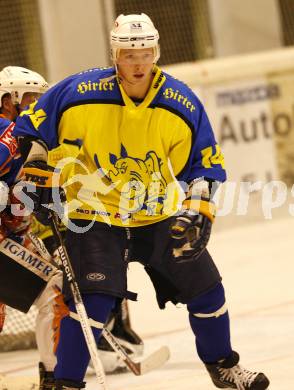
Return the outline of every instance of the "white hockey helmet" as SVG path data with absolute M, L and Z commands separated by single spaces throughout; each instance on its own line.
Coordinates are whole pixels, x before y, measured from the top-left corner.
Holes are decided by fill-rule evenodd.
M 24 94 L 28 92 L 33 92 L 42 94 L 46 92 L 49 88 L 48 84 L 42 76 L 36 72 L 30 70 L 22 67 L 12 66 L 6 66 L 0 73 L 0 108 L 3 95 L 8 93 L 11 95 L 13 103 L 18 104 L 20 103 Z
M 146 14 L 142 13 L 141 14 L 119 15 L 115 21 L 114 26 L 110 33 L 111 55 L 115 64 L 118 56 L 118 51 L 121 49 L 133 49 L 154 48 L 154 63 L 156 63 L 160 56 L 160 50 L 158 42 L 159 40 L 159 34 L 152 21 Z

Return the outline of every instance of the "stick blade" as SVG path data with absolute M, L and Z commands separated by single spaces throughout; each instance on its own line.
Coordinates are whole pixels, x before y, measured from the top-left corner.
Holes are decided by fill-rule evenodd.
M 151 371 L 160 367 L 168 361 L 170 357 L 170 351 L 168 347 L 166 346 L 162 346 L 161 348 L 155 351 L 149 356 L 138 364 L 140 364 L 140 375 L 143 375 Z

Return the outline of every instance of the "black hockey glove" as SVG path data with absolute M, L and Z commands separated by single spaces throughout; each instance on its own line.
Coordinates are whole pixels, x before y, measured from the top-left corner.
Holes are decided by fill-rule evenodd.
M 35 161 L 33 162 L 29 162 L 24 165 L 23 172 L 22 190 L 17 197 L 30 209 L 33 209 L 38 220 L 44 224 L 49 224 L 48 215 L 51 209 L 60 214 L 63 208 L 62 204 L 66 201 L 64 190 L 58 186 L 58 178 L 56 177 L 57 186 L 53 178 L 55 174 L 54 168 L 48 165 L 43 161 Z
M 202 253 L 205 249 L 209 240 L 212 226 L 215 216 L 215 206 L 213 202 L 209 197 L 209 193 L 206 192 L 200 196 L 198 195 L 188 194 L 187 198 L 183 201 L 182 209 L 178 215 L 174 219 L 170 226 L 170 232 L 172 237 L 176 240 L 174 245 L 173 254 L 177 262 L 184 262 L 196 260 Z

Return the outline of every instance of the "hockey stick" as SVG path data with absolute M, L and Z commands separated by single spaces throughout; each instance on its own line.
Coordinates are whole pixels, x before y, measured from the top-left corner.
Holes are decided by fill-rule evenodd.
M 37 236 L 32 232 L 29 231 L 27 234 L 28 237 L 40 255 L 41 256 L 46 260 L 50 262 L 51 260 L 52 262 L 52 257 L 48 251 L 43 241 Z
M 102 331 L 102 335 L 119 357 L 132 372 L 136 375 L 142 375 L 148 372 L 161 366 L 168 360 L 170 356 L 170 352 L 168 347 L 164 346 L 155 351 L 144 359 L 140 361 L 136 362 L 132 360 L 128 354 L 119 342 L 105 326 Z M 90 325 L 97 328 L 101 330 L 103 324 L 89 319 Z M 78 313 L 70 312 L 70 317 L 78 321 L 79 321 Z
M 108 329 L 104 327 L 102 334 L 105 339 L 124 362 L 129 369 L 136 375 L 142 375 L 154 369 L 158 368 L 164 364 L 168 360 L 170 356 L 170 352 L 168 347 L 164 346 L 155 351 L 144 359 L 138 362 L 134 362 L 119 343 Z
M 58 218 L 54 211 L 51 211 L 50 214 L 51 218 L 51 222 L 53 233 L 59 244 L 58 250 L 60 257 L 61 261 L 61 265 L 70 287 L 79 319 L 85 339 L 90 355 L 99 385 L 100 390 L 107 390 L 106 380 L 103 367 L 100 359 L 98 354 L 96 342 L 91 328 L 84 304 L 83 303 L 81 295 L 75 276 L 74 272 L 61 235 L 58 226 Z
M 105 339 L 129 369 L 136 375 L 141 375 L 146 373 L 161 366 L 168 360 L 170 356 L 170 352 L 168 347 L 164 346 L 155 351 L 150 355 L 141 361 L 139 362 L 134 362 L 130 357 L 125 350 L 116 339 L 108 329 L 104 327 L 102 331 L 102 334 Z M 52 225 L 54 236 L 56 232 L 56 237 L 60 246 L 61 251 L 58 249 L 60 256 L 62 265 L 66 272 L 67 263 L 69 266 L 70 264 L 69 258 L 64 244 L 63 239 L 59 231 L 58 224 L 58 220 L 56 214 L 53 212 L 51 212 L 53 227 Z M 79 312 L 77 316 L 76 313 L 70 313 L 71 317 L 81 322 L 81 317 Z M 89 325 L 95 327 L 95 322 L 87 317 L 87 321 Z M 73 293 L 74 295 L 72 284 L 73 286 L 73 281 L 68 279 Z M 72 267 L 70 266 L 71 273 L 70 278 L 74 277 Z M 74 278 L 74 282 L 77 290 L 79 291 L 75 278 Z M 67 272 L 66 274 L 67 278 L 68 278 Z M 100 325 L 98 328 L 101 329 Z M 94 362 L 92 361 L 94 367 Z

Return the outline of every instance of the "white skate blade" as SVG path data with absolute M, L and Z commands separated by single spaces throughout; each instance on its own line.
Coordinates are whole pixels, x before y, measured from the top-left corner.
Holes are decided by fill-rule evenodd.
M 168 361 L 170 357 L 170 351 L 168 347 L 164 346 L 159 349 L 143 360 L 139 363 L 140 367 L 140 375 L 143 375 L 155 369 L 160 367 Z

